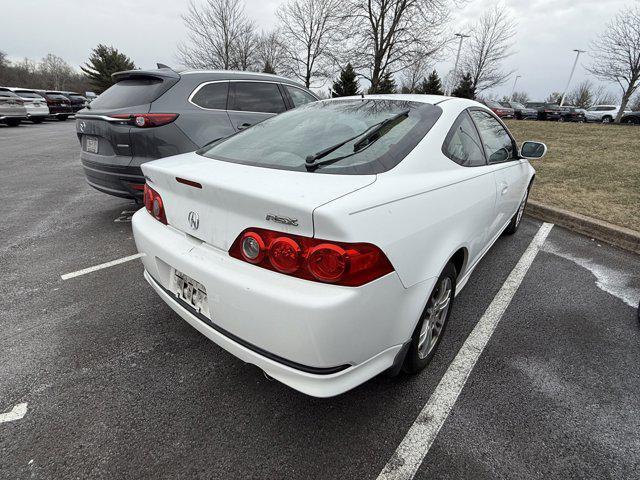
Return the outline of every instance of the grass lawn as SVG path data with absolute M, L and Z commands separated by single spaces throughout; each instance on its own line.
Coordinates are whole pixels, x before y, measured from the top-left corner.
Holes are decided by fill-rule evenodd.
M 562 208 L 635 230 L 640 232 L 640 127 L 620 125 L 586 124 L 511 120 L 506 123 L 520 144 L 527 139 L 545 142 L 549 149 L 545 158 L 531 162 L 537 172 L 531 198 L 548 205 Z

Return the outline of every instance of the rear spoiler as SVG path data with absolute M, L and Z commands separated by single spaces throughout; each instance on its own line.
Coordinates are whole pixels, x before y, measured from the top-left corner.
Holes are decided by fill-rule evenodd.
M 116 82 L 124 80 L 140 78 L 153 78 L 163 80 L 172 80 L 177 81 L 181 77 L 178 73 L 168 68 L 159 68 L 161 69 L 149 70 L 133 70 L 118 72 L 111 75 L 112 79 Z

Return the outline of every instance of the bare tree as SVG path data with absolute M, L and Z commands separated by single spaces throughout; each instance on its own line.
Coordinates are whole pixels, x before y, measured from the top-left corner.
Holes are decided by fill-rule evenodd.
M 343 23 L 342 8 L 344 2 L 340 0 L 290 0 L 277 10 L 277 16 L 280 21 L 281 34 L 287 46 L 287 72 L 300 80 L 309 88 L 313 77 L 325 77 L 329 75 L 328 67 L 331 63 L 333 50 L 341 33 L 341 27 Z
M 243 4 L 235 0 L 208 0 L 200 7 L 191 0 L 186 14 L 182 16 L 183 21 L 188 30 L 188 42 L 178 44 L 178 58 L 181 63 L 190 68 L 199 68 L 230 69 L 238 64 L 238 59 L 246 56 L 247 51 L 239 53 L 246 46 L 247 32 L 253 29 L 253 24 L 246 17 Z
M 510 100 L 511 101 L 517 102 L 522 104 L 526 104 L 530 99 L 529 94 L 523 91 L 516 91 L 511 95 Z
M 255 25 L 251 22 L 247 22 L 241 28 L 235 43 L 235 47 L 232 49 L 231 68 L 244 71 L 249 70 L 258 70 L 257 50 L 258 38 L 255 32 Z
M 354 23 L 350 28 L 352 43 L 350 56 L 358 70 L 363 71 L 362 76 L 371 82 L 370 91 L 375 92 L 382 79 L 388 74 L 393 75 L 404 70 L 411 64 L 411 60 L 418 58 L 429 59 L 439 52 L 448 41 L 444 35 L 445 25 L 449 17 L 450 10 L 449 6 L 450 0 L 370 0 L 366 1 L 356 0 L 345 0 L 348 4 L 350 20 Z
M 45 88 L 56 90 L 64 89 L 69 79 L 74 73 L 72 67 L 63 59 L 53 54 L 49 53 L 40 63 L 39 67 L 44 83 Z
M 262 32 L 258 39 L 256 49 L 256 57 L 261 67 L 264 68 L 268 63 L 275 72 L 280 72 L 283 70 L 287 54 L 287 49 L 279 31 L 275 30 L 268 32 Z
M 572 89 L 566 97 L 566 103 L 580 108 L 589 108 L 593 103 L 594 96 L 593 95 L 594 88 L 593 83 L 589 80 L 585 80 Z
M 408 63 L 408 67 L 402 72 L 401 81 L 401 93 L 417 93 L 425 76 L 427 67 L 427 63 L 425 57 L 419 56 Z
M 466 52 L 461 61 L 461 70 L 471 72 L 474 88 L 479 92 L 501 85 L 515 72 L 511 71 L 503 71 L 502 66 L 503 61 L 512 55 L 513 40 L 516 33 L 516 24 L 504 7 L 496 6 L 486 12 L 472 25 L 470 37 L 465 45 Z
M 640 78 L 640 7 L 622 9 L 607 26 L 604 32 L 591 44 L 593 63 L 587 68 L 591 73 L 602 80 L 617 83 L 622 90 L 621 107 L 614 122 L 619 122 L 630 99 L 638 87 Z

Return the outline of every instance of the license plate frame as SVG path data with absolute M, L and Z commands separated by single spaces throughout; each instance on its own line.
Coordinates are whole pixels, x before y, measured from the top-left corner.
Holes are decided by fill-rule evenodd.
M 97 137 L 87 136 L 85 138 L 85 149 L 87 152 L 97 154 L 99 149 L 99 141 Z
M 186 303 L 195 310 L 209 319 L 210 317 L 208 298 L 206 287 L 192 278 L 176 269 L 172 269 L 170 281 L 170 289 L 176 297 Z

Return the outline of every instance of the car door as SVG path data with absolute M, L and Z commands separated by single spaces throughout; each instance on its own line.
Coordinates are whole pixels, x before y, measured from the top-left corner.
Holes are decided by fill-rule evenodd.
M 263 81 L 246 81 L 230 81 L 228 111 L 229 117 L 233 126 L 236 131 L 246 128 L 282 112 L 286 110 L 285 102 L 279 85 L 275 82 Z
M 484 148 L 489 167 L 493 172 L 496 189 L 496 195 L 495 216 L 489 230 L 489 240 L 500 233 L 516 212 L 526 192 L 528 169 L 525 161 L 520 159 L 515 141 L 506 128 L 495 116 L 483 110 L 473 109 L 470 113 L 478 129 Z

